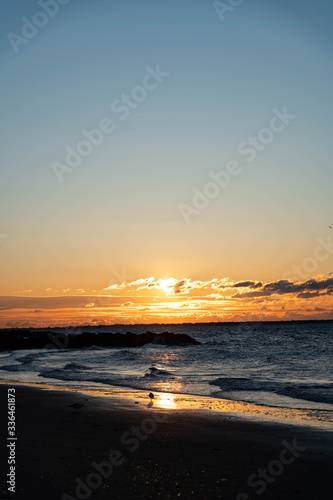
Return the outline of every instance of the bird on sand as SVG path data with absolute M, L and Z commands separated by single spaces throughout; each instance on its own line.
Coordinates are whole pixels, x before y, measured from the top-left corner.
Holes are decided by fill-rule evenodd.
M 332 230 L 333 226 L 329 226 L 330 230 L 331 228 Z
M 149 398 L 152 399 L 154 399 L 154 395 L 151 391 L 149 394 Z
M 81 409 L 81 408 L 85 406 L 84 404 L 80 403 L 75 403 L 67 406 L 74 408 L 77 411 Z

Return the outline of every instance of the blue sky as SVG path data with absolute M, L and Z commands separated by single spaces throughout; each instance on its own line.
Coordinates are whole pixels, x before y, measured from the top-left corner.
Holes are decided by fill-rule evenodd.
M 1 58 L 2 116 L 1 133 L 2 167 L 0 232 L 9 235 L 0 247 L 4 278 L 3 293 L 26 288 L 41 289 L 45 286 L 76 286 L 88 284 L 100 288 L 113 268 L 129 268 L 136 277 L 185 275 L 200 279 L 229 276 L 233 279 L 278 279 L 288 267 L 312 253 L 318 236 L 325 236 L 331 223 L 332 149 L 332 116 L 330 106 L 333 77 L 331 24 L 333 6 L 330 2 L 246 0 L 221 22 L 211 1 L 198 0 L 166 1 L 72 1 L 60 6 L 58 14 L 16 53 L 8 40 L 8 32 L 21 33 L 23 16 L 31 20 L 40 7 L 34 0 L 1 2 Z M 209 180 L 209 171 L 222 169 L 231 158 L 242 162 L 243 172 L 198 215 L 186 224 L 179 210 L 179 204 L 191 204 L 194 188 L 202 189 Z M 95 128 L 103 117 L 113 119 L 116 129 L 60 184 L 51 165 L 64 160 L 66 146 L 74 147 L 83 139 L 81 131 Z M 239 144 L 265 127 L 272 116 L 272 109 L 284 107 L 298 117 L 249 164 L 236 153 Z M 159 65 L 169 76 L 123 121 L 109 109 L 112 102 L 141 83 L 148 67 Z M 318 267 L 319 272 L 331 271 L 325 263 Z

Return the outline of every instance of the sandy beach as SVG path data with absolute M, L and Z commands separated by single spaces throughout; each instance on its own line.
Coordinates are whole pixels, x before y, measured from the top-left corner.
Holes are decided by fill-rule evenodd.
M 20 385 L 2 385 L 0 387 L 1 406 L 5 409 L 1 412 L 1 498 L 38 499 L 150 499 L 158 498 L 211 499 L 216 498 L 246 500 L 259 498 L 317 500 L 330 498 L 332 490 L 331 472 L 333 463 L 333 433 L 304 425 L 300 426 L 233 417 L 226 412 L 188 408 L 180 409 L 168 407 L 167 400 L 164 408 L 158 405 L 158 395 L 152 403 L 145 393 L 134 399 L 117 397 L 97 397 L 90 394 L 60 390 L 48 390 Z M 7 420 L 6 407 L 8 387 L 16 387 L 16 494 L 9 493 L 5 482 L 8 471 L 6 440 L 7 434 Z M 76 404 L 85 406 L 76 409 L 70 405 Z

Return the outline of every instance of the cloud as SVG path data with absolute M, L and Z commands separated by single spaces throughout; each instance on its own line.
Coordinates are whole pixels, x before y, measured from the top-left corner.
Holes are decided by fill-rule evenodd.
M 190 278 L 184 277 L 180 279 L 172 278 L 165 279 L 152 277 L 138 279 L 132 282 L 119 284 L 110 286 L 106 290 L 114 289 L 120 291 L 119 296 L 130 293 L 135 296 L 137 292 L 142 292 L 141 297 L 148 297 L 165 295 L 170 296 L 179 296 L 186 295 L 191 299 L 199 298 L 215 300 L 222 299 L 236 300 L 245 299 L 259 300 L 264 297 L 267 301 L 277 300 L 277 296 L 292 295 L 301 299 L 308 299 L 325 295 L 333 295 L 333 278 L 329 278 L 321 276 L 310 279 L 304 282 L 293 282 L 286 279 L 263 283 L 262 281 L 246 280 L 234 282 L 226 278 L 217 278 L 207 281 L 202 281 L 198 280 L 194 281 Z M 233 291 L 237 293 L 229 293 Z
M 152 283 L 155 279 L 154 277 L 151 277 L 147 278 L 139 279 L 129 283 L 125 282 L 123 282 L 120 284 L 114 284 L 105 288 L 105 290 L 114 290 L 128 288 L 135 288 L 137 289 L 144 288 Z
M 173 288 L 173 293 L 176 294 L 185 293 L 189 293 L 189 289 L 188 286 L 190 282 L 190 279 L 186 278 L 187 279 L 178 280 L 180 281 L 176 282 Z
M 235 288 L 243 287 L 244 288 L 248 287 L 253 289 L 262 287 L 263 284 L 260 282 L 254 283 L 256 282 L 250 281 L 241 281 L 243 282 L 238 282 L 232 285 Z
M 194 281 L 190 278 L 186 278 L 176 279 L 172 277 L 165 279 L 161 278 L 157 279 L 154 277 L 149 277 L 136 280 L 129 283 L 114 284 L 104 289 L 109 290 L 127 291 L 132 292 L 145 290 L 150 291 L 156 290 L 168 293 L 173 295 L 188 294 L 194 290 L 199 290 L 209 289 L 214 290 L 218 288 L 227 288 L 231 286 L 228 278 L 219 279 L 215 278 L 209 281 Z
M 313 278 L 303 282 L 297 282 L 295 283 L 288 280 L 280 280 L 262 285 L 258 291 L 252 292 L 237 293 L 233 298 L 251 298 L 255 297 L 276 295 L 293 294 L 298 294 L 298 297 L 303 298 L 309 298 L 325 294 L 333 294 L 333 278 Z
M 302 292 L 298 294 L 297 297 L 303 299 L 307 299 L 317 297 L 323 295 L 325 295 L 325 293 L 315 292 Z
M 220 300 L 224 298 L 221 294 L 215 293 L 211 294 L 209 294 L 205 296 L 205 298 L 215 300 Z

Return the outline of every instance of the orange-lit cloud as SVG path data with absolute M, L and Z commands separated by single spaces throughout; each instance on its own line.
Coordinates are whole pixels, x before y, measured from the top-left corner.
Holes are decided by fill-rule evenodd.
M 265 283 L 258 281 L 247 280 L 235 282 L 225 278 L 217 278 L 207 281 L 193 280 L 189 278 L 144 278 L 109 286 L 99 292 L 78 288 L 74 295 L 32 296 L 30 292 L 25 296 L 12 295 L 0 298 L 0 327 L 94 324 L 176 323 L 189 322 L 275 320 L 320 319 L 333 319 L 333 278 L 325 276 L 317 276 L 302 282 L 294 282 L 282 280 Z

